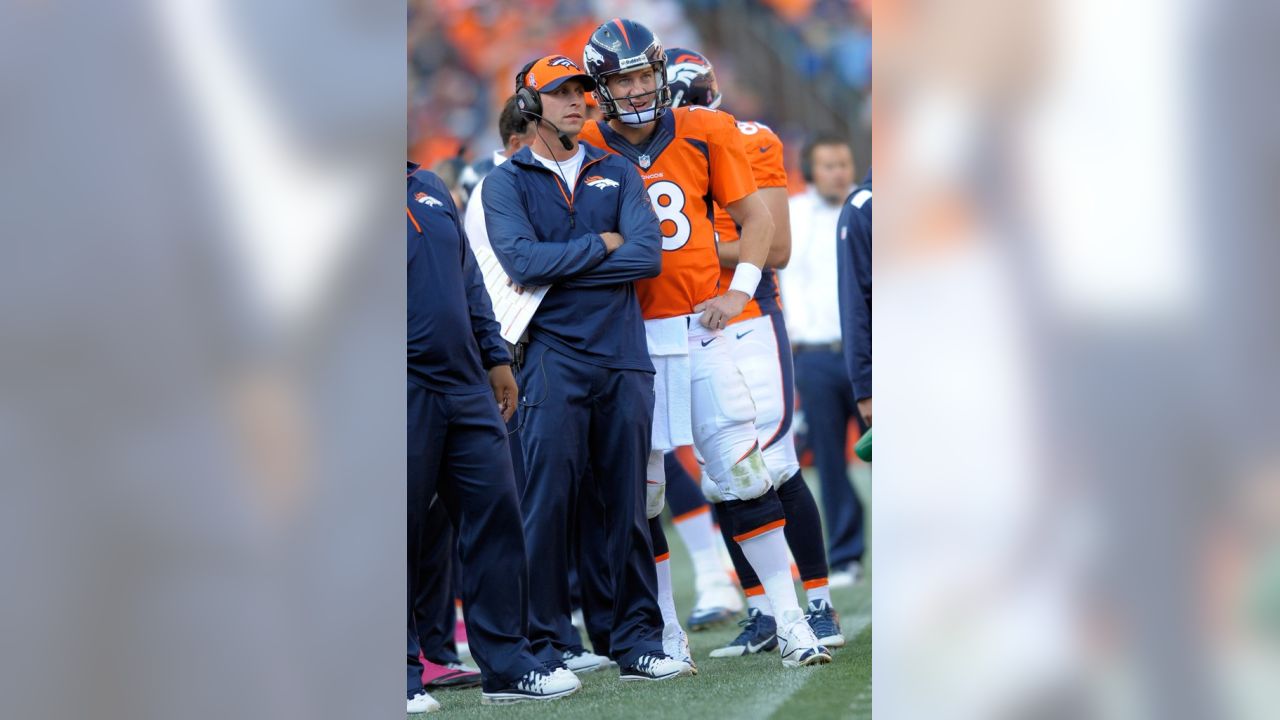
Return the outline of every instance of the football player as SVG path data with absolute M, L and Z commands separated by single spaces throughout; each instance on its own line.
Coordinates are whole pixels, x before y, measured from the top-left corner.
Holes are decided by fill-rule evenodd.
M 649 29 L 631 20 L 613 19 L 596 28 L 584 49 L 584 66 L 593 79 L 604 120 L 585 124 L 581 138 L 626 158 L 638 167 L 662 229 L 662 272 L 658 277 L 635 282 L 655 370 L 654 431 L 647 477 L 650 493 L 649 514 L 658 569 L 659 599 L 665 625 L 663 650 L 677 657 L 688 658 L 688 644 L 675 612 L 665 541 L 657 517 L 664 505 L 664 452 L 691 441 L 706 467 L 709 487 L 703 490 L 724 503 L 722 518 L 759 577 L 777 618 L 777 636 L 783 664 L 790 667 L 830 662 L 830 652 L 818 642 L 797 601 L 790 573 L 782 506 L 757 438 L 755 407 L 724 330 L 729 321 L 741 314 L 757 289 L 769 251 L 773 222 L 756 188 L 737 125 L 732 116 L 699 106 L 672 109 L 663 46 Z M 713 202 L 724 208 L 741 228 L 737 262 L 730 285 L 723 288 L 712 220 Z
M 790 228 L 786 173 L 781 139 L 767 126 L 754 122 L 737 123 L 761 196 L 776 222 L 761 282 L 742 314 L 730 320 L 726 340 L 731 345 L 735 362 L 748 383 L 757 410 L 756 424 L 762 449 L 788 521 L 784 531 L 807 594 L 806 616 L 820 643 L 829 648 L 844 646 L 845 640 L 830 601 L 829 572 L 820 515 L 816 501 L 802 475 L 791 428 L 794 403 L 793 368 L 789 341 L 780 303 L 775 267 L 785 267 L 790 255 Z M 735 656 L 771 649 L 775 622 L 759 580 L 736 544 L 725 539 L 748 601 L 749 611 L 743 632 L 731 643 L 712 652 L 713 657 Z M 675 107 L 690 105 L 719 108 L 722 98 L 711 62 L 699 52 L 682 48 L 667 48 L 667 75 Z M 729 283 L 738 258 L 738 228 L 729 214 L 717 206 L 715 220 L 723 283 Z

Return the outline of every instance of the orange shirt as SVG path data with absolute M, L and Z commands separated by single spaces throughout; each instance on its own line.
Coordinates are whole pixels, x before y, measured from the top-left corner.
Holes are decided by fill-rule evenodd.
M 645 320 L 691 314 L 696 305 L 725 291 L 720 285 L 720 270 L 713 223 L 714 205 L 725 206 L 746 197 L 757 189 L 743 142 L 734 118 L 725 112 L 694 106 L 672 109 L 656 122 L 654 133 L 639 146 L 632 145 L 602 121 L 586 123 L 579 139 L 630 159 L 639 168 L 663 234 L 663 268 L 659 277 L 635 282 Z
M 756 184 L 759 188 L 776 187 L 786 187 L 788 180 L 784 164 L 784 151 L 782 142 L 768 126 L 753 122 L 737 122 L 737 128 L 741 134 Z M 780 308 L 780 302 L 776 271 L 766 267 L 755 295 L 747 304 L 743 312 L 731 320 L 729 324 L 761 316 L 765 311 Z M 739 228 L 730 216 L 720 205 L 715 210 L 715 228 L 719 242 L 736 242 L 739 238 Z M 732 281 L 734 270 L 721 267 L 721 286 L 727 288 Z M 767 307 L 762 308 L 760 301 L 763 297 Z

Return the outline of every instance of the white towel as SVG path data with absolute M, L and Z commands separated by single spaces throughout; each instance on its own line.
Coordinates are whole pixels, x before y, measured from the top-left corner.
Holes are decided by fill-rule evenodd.
M 691 370 L 688 346 L 689 338 L 687 317 L 679 317 L 644 321 L 649 351 L 655 368 L 655 401 L 652 437 L 652 449 L 665 452 L 693 442 L 691 416 Z

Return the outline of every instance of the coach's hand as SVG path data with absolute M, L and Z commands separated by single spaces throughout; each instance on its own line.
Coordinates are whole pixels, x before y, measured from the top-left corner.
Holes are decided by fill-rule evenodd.
M 750 299 L 746 293 L 735 290 L 730 290 L 723 295 L 713 298 L 694 307 L 694 311 L 704 311 L 699 320 L 702 325 L 710 329 L 724 329 L 730 320 L 742 313 Z
M 864 421 L 869 428 L 872 424 L 872 397 L 868 397 L 857 401 L 857 408 Z
M 619 248 L 624 243 L 624 239 L 621 234 L 614 232 L 603 232 L 599 234 L 606 245 L 607 253 L 611 253 Z
M 488 372 L 490 384 L 504 421 L 509 421 L 515 411 L 518 394 L 517 384 L 509 365 L 504 364 L 491 367 Z

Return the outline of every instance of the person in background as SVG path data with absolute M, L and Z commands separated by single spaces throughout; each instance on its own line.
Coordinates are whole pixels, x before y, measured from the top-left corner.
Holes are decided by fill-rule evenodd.
M 852 384 L 853 394 L 861 418 L 867 429 L 872 425 L 872 341 L 871 328 L 872 294 L 872 180 L 870 170 L 865 180 L 845 201 L 838 222 L 837 232 L 839 275 L 839 296 L 843 346 L 848 374 Z
M 531 144 L 535 136 L 532 125 L 517 109 L 514 94 L 505 101 L 499 117 L 498 130 L 503 148 L 492 152 L 492 157 L 477 160 L 463 170 L 459 178 L 459 183 L 469 194 L 465 212 L 465 229 L 474 249 L 477 245 L 488 246 L 488 234 L 485 228 L 482 201 L 483 178 L 496 167 L 500 166 L 524 147 Z

